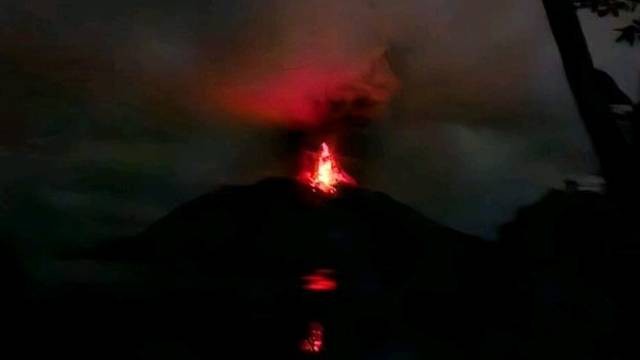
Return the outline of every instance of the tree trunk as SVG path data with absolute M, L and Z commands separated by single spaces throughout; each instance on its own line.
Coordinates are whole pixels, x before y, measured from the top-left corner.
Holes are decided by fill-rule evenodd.
M 587 132 L 591 139 L 594 150 L 600 162 L 602 173 L 612 194 L 618 195 L 622 198 L 629 198 L 633 190 L 634 166 L 632 162 L 631 150 L 627 144 L 620 129 L 610 115 L 609 106 L 605 101 L 594 81 L 594 65 L 576 11 L 570 0 L 543 0 L 552 32 L 554 36 L 563 62 L 565 73 Z

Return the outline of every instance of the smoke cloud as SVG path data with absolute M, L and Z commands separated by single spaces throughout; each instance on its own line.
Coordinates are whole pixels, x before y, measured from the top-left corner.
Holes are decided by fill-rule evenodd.
M 147 198 L 126 198 L 127 204 L 154 199 L 154 215 L 220 182 L 250 182 L 285 168 L 274 153 L 273 125 L 286 128 L 313 125 L 324 119 L 374 119 L 364 134 L 375 149 L 364 164 L 360 184 L 385 191 L 437 220 L 462 230 L 491 237 L 497 225 L 509 219 L 517 207 L 533 201 L 549 187 L 561 186 L 565 176 L 595 172 L 596 166 L 562 70 L 561 63 L 540 2 L 504 0 L 473 2 L 461 0 L 319 0 L 297 1 L 201 0 L 186 2 L 118 0 L 98 3 L 37 0 L 8 0 L 0 5 L 0 43 L 5 61 L 0 70 L 7 85 L 1 97 L 4 111 L 0 134 L 0 154 L 3 164 L 21 164 L 2 181 L 30 183 L 34 189 L 45 185 L 52 173 L 89 174 L 98 154 L 103 172 L 126 169 L 135 182 L 165 184 Z M 100 191 L 103 182 L 79 184 L 75 177 L 56 175 L 65 191 Z M 173 194 L 170 200 L 162 201 L 162 194 Z

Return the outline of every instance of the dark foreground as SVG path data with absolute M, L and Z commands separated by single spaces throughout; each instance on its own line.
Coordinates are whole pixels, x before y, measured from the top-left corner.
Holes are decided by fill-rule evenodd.
M 638 249 L 629 219 L 599 194 L 552 192 L 535 205 L 522 210 L 514 222 L 505 226 L 500 242 L 487 242 L 443 227 L 383 194 L 359 188 L 344 189 L 339 197 L 327 198 L 287 179 L 269 179 L 250 186 L 226 187 L 182 205 L 137 236 L 110 242 L 99 249 L 61 257 L 61 271 L 76 275 L 43 287 L 29 279 L 8 249 L 3 254 L 6 312 L 3 352 L 18 354 L 3 358 L 126 359 L 246 359 L 252 358 L 393 359 L 637 359 L 635 321 Z M 338 285 L 334 292 L 305 291 L 303 277 L 319 269 L 330 269 Z M 311 322 L 321 323 L 326 331 L 321 354 L 305 355 L 299 345 Z

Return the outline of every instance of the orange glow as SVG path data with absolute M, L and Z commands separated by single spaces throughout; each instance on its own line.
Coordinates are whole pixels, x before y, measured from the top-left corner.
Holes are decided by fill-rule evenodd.
M 342 170 L 327 144 L 323 141 L 321 148 L 314 161 L 313 168 L 311 171 L 304 172 L 301 179 L 306 182 L 312 187 L 313 191 L 319 190 L 327 194 L 337 194 L 337 187 L 342 184 L 352 185 L 356 185 L 355 180 L 345 172 Z
M 321 269 L 316 271 L 310 275 L 304 276 L 303 279 L 305 281 L 304 288 L 305 290 L 315 292 L 328 292 L 335 291 L 337 287 L 336 279 L 332 278 L 333 270 Z
M 301 346 L 301 350 L 306 353 L 319 353 L 323 350 L 324 344 L 324 329 L 321 324 L 316 322 L 312 322 L 309 326 L 309 334 L 307 338 L 302 341 Z

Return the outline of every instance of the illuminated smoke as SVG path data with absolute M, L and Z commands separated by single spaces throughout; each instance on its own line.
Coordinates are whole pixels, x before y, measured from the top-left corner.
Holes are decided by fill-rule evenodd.
M 384 52 L 358 68 L 318 66 L 275 72 L 258 78 L 238 80 L 225 83 L 214 90 L 214 101 L 223 109 L 242 118 L 296 127 L 306 127 L 320 125 L 324 121 L 348 119 L 370 119 L 376 117 L 384 108 L 389 99 L 398 87 L 398 81 L 391 71 Z

